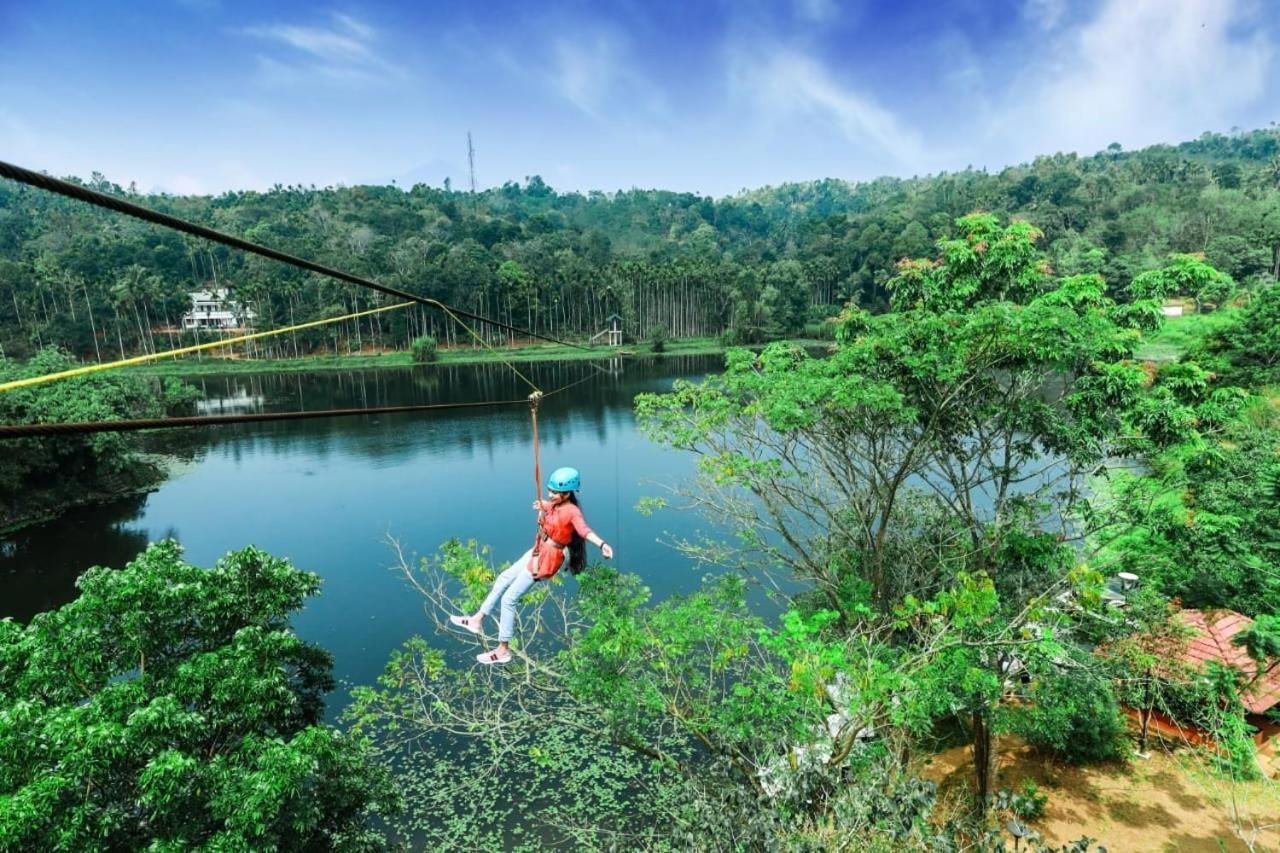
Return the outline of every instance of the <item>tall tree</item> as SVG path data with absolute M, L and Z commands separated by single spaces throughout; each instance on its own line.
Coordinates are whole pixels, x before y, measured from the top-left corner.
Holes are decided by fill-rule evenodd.
M 80 579 L 81 596 L 58 610 L 38 615 L 27 627 L 0 620 L 0 748 L 6 757 L 0 772 L 0 847 L 7 849 L 382 849 L 385 841 L 370 823 L 371 814 L 395 810 L 398 801 L 380 768 L 370 761 L 369 743 L 323 724 L 323 695 L 334 687 L 328 653 L 297 638 L 288 626 L 289 615 L 319 589 L 319 578 L 252 548 L 232 553 L 208 571 L 182 562 L 180 547 L 171 541 L 153 545 L 122 570 L 93 568 Z
M 651 439 L 700 455 L 695 502 L 734 523 L 738 549 L 689 545 L 692 555 L 744 565 L 777 565 L 813 583 L 820 606 L 840 613 L 844 625 L 856 625 L 869 607 L 886 615 L 963 577 L 990 579 L 999 619 L 973 628 L 991 640 L 1024 629 L 1046 594 L 1064 589 L 1071 563 L 1063 543 L 1080 538 L 1084 483 L 1112 456 L 1141 448 L 1134 438 L 1148 433 L 1168 442 L 1190 428 L 1186 409 L 1148 400 L 1148 376 L 1130 360 L 1139 337 L 1134 318 L 1159 316 L 1159 300 L 1148 297 L 1120 307 L 1105 296 L 1101 278 L 1087 275 L 1055 281 L 1035 244 L 1041 233 L 1023 222 L 1002 227 L 992 215 L 976 214 L 957 221 L 958 238 L 940 242 L 940 260 L 904 260 L 890 286 L 894 301 L 885 315 L 850 309 L 844 317 L 837 348 L 825 358 L 813 358 L 800 349 L 774 343 L 761 354 L 732 351 L 723 375 L 636 399 L 640 422 Z M 1010 657 L 991 655 L 952 663 L 985 675 L 955 682 L 974 685 L 964 702 L 973 724 L 979 792 L 989 794 L 993 745 L 992 706 L 1002 695 Z

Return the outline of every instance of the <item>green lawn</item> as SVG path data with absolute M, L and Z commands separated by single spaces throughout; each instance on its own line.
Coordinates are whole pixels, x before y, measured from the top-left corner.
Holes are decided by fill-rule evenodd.
M 314 356 L 296 359 L 260 360 L 239 358 L 189 357 L 139 366 L 131 369 L 141 374 L 184 376 L 205 374 L 374 369 L 407 367 L 414 365 L 410 354 L 406 351 L 369 355 Z M 490 363 L 502 360 L 522 362 L 603 359 L 619 356 L 628 357 L 651 358 L 655 356 L 648 342 L 617 348 L 598 346 L 585 350 L 550 344 L 498 348 L 496 352 L 478 347 L 464 346 L 439 350 L 438 364 L 459 364 Z M 668 341 L 663 355 L 698 355 L 722 352 L 726 349 L 716 338 L 693 338 Z M 830 342 L 813 340 L 796 340 L 803 346 L 822 346 Z

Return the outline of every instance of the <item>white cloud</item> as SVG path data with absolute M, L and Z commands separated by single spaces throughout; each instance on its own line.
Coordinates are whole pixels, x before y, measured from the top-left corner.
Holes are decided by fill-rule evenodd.
M 1032 22 L 1041 30 L 1048 31 L 1055 29 L 1062 21 L 1067 10 L 1067 0 L 1023 0 L 1021 11 L 1022 17 Z
M 742 50 L 730 60 L 731 87 L 761 119 L 778 126 L 786 126 L 786 133 L 795 134 L 794 120 L 801 118 L 813 119 L 833 127 L 851 144 L 869 148 L 908 171 L 917 171 L 925 164 L 924 151 L 918 134 L 903 125 L 895 115 L 870 96 L 836 79 L 826 67 L 806 55 L 788 49 L 761 56 L 757 50 Z
M 286 25 L 261 26 L 248 28 L 244 31 L 250 35 L 280 42 L 298 50 L 328 61 L 341 62 L 371 62 L 376 61 L 370 50 L 368 42 L 372 40 L 372 31 L 362 25 L 353 28 L 351 19 L 335 14 L 334 18 L 340 29 Z
M 587 41 L 572 41 L 566 38 L 557 39 L 552 46 L 552 63 L 550 72 L 553 85 L 560 95 L 585 112 L 594 114 L 604 101 L 611 86 L 614 70 L 618 62 L 616 45 L 608 37 L 598 37 Z
M 620 37 L 607 31 L 554 37 L 550 46 L 550 57 L 546 73 L 553 90 L 584 113 L 601 120 L 608 107 L 623 105 L 629 110 L 660 111 L 663 107 L 663 99 L 645 77 L 638 72 L 625 43 Z
M 1106 0 L 1094 18 L 1066 35 L 1033 66 L 1024 70 L 1014 88 L 1001 124 L 991 128 L 993 136 L 1021 140 L 1021 156 L 1058 150 L 1095 151 L 1116 140 L 1131 148 L 1154 142 L 1180 140 L 1242 122 L 1240 117 L 1267 95 L 1267 80 L 1274 51 L 1263 30 L 1256 26 L 1256 7 L 1232 0 Z
M 335 12 L 330 14 L 330 26 L 278 24 L 247 27 L 242 33 L 284 48 L 282 54 L 257 56 L 260 79 L 273 84 L 291 84 L 319 75 L 333 80 L 363 82 L 404 76 L 401 69 L 382 58 L 377 49 L 379 34 L 372 26 L 347 14 Z
M 365 41 L 372 41 L 376 36 L 375 30 L 367 24 L 349 15 L 343 13 L 335 12 L 331 14 L 336 23 L 358 38 Z

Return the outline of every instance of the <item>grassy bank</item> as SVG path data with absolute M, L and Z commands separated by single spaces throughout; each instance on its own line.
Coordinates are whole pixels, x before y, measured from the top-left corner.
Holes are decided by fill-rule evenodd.
M 185 358 L 134 367 L 132 371 L 145 375 L 168 376 L 189 376 L 205 374 L 284 372 L 312 372 L 330 370 L 354 370 L 409 367 L 414 365 L 411 355 L 406 350 L 386 353 L 313 356 L 295 359 L 195 358 Z M 616 348 L 599 346 L 585 350 L 553 344 L 541 344 L 498 348 L 496 352 L 485 348 L 466 346 L 440 349 L 436 364 L 478 364 L 502 361 L 522 362 L 609 359 L 616 357 L 651 358 L 656 356 L 648 342 Z M 727 348 L 715 338 L 693 338 L 667 341 L 663 355 L 702 355 L 722 352 Z M 803 346 L 821 346 L 828 342 L 813 340 L 797 340 Z
M 1159 330 L 1145 339 L 1136 354 L 1138 359 L 1161 362 L 1175 361 L 1195 343 L 1233 317 L 1236 312 L 1233 308 L 1206 314 L 1189 314 L 1178 317 L 1167 318 Z
M 401 368 L 415 365 L 408 350 L 394 352 L 312 356 L 292 359 L 261 359 L 206 357 L 189 357 L 135 367 L 130 370 L 142 375 L 165 376 L 192 376 L 206 374 L 296 372 Z M 521 362 L 607 359 L 617 357 L 650 358 L 656 355 L 647 341 L 616 348 L 597 346 L 585 350 L 554 344 L 530 344 L 499 348 L 495 351 L 468 345 L 439 349 L 437 364 L 479 364 L 506 361 Z M 1226 310 L 1207 314 L 1192 314 L 1167 319 L 1161 329 L 1144 340 L 1137 353 L 1138 359 L 1156 361 L 1175 361 L 1198 340 L 1232 316 L 1234 311 Z M 717 338 L 691 338 L 667 341 L 663 355 L 703 355 L 723 352 L 726 348 Z M 811 347 L 827 346 L 831 341 L 798 338 L 797 343 Z

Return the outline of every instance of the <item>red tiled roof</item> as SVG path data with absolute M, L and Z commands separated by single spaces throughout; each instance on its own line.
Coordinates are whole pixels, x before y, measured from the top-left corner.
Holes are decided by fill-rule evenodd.
M 1257 664 L 1248 654 L 1244 647 L 1233 645 L 1230 640 L 1237 634 L 1252 625 L 1253 619 L 1231 610 L 1199 611 L 1190 608 L 1176 612 L 1176 617 L 1195 632 L 1189 639 L 1183 658 L 1186 663 L 1199 667 L 1215 661 L 1238 670 L 1249 680 L 1260 670 Z M 1280 702 L 1280 666 L 1276 666 L 1241 695 L 1247 712 L 1262 713 Z

